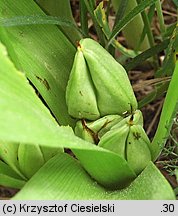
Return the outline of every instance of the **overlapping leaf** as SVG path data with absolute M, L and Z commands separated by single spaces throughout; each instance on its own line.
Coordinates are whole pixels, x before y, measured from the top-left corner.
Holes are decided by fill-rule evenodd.
M 21 179 L 21 176 L 20 176 L 15 172 L 6 164 L 4 162 L 0 161 L 0 185 L 6 186 L 8 187 L 12 187 L 20 189 L 21 188 L 25 185 L 25 181 Z
M 60 123 L 64 125 L 73 124 L 73 120 L 68 116 L 65 100 L 65 90 L 68 78 L 72 64 L 75 52 L 75 48 L 57 27 L 53 25 L 29 25 L 27 26 L 18 26 L 5 28 L 6 32 L 6 38 L 1 32 L 0 36 L 0 40 L 9 48 L 8 44 L 11 44 L 11 48 L 14 48 L 9 50 L 11 57 L 15 57 L 11 53 L 11 51 L 15 53 L 20 62 L 21 68 L 26 74 L 29 79 L 34 85 L 42 96 L 58 121 Z M 45 15 L 42 11 L 34 1 L 30 0 L 17 1 L 5 0 L 0 0 L 0 18 L 12 18 L 15 16 Z M 13 59 L 15 63 L 15 59 L 13 58 Z M 34 20 L 35 23 L 35 17 Z
M 43 167 L 32 178 L 25 186 L 14 198 L 18 200 L 27 199 L 42 199 L 47 200 L 51 199 L 58 200 L 79 200 L 83 199 L 98 200 L 107 199 L 105 200 L 130 199 L 142 200 L 149 199 L 157 200 L 162 199 L 174 199 L 175 197 L 171 187 L 166 180 L 158 170 L 151 162 L 148 166 L 135 181 L 132 182 L 130 186 L 125 189 L 118 191 L 111 191 L 106 189 L 99 185 L 93 180 L 90 177 L 83 169 L 79 163 L 74 159 L 67 155 L 63 154 L 62 155 L 56 156 L 52 159 Z
M 178 93 L 177 95 L 178 89 L 177 81 L 178 79 L 178 62 L 177 60 L 176 65 L 168 90 L 163 107 L 163 108 L 158 126 L 157 130 L 152 143 L 152 152 L 154 161 L 157 158 L 165 144 L 170 132 L 170 130 L 172 126 L 173 120 L 178 110 Z

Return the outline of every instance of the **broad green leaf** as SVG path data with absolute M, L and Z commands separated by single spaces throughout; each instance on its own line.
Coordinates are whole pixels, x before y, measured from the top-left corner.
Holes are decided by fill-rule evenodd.
M 165 144 L 170 132 L 170 130 L 172 126 L 173 120 L 178 110 L 178 93 L 177 95 L 178 89 L 177 81 L 178 79 L 178 60 L 176 63 L 176 66 L 168 89 L 163 107 L 161 115 L 157 129 L 151 145 L 152 149 L 153 160 L 155 160 L 159 155 L 161 151 Z
M 9 187 L 16 188 L 20 189 L 21 188 L 25 185 L 25 181 L 21 179 L 22 178 L 15 173 L 17 172 L 15 172 L 6 164 L 0 160 L 0 185 L 6 186 Z
M 53 16 L 59 17 L 60 19 L 64 19 L 68 20 L 74 25 L 77 27 L 77 26 L 73 17 L 71 8 L 70 4 L 70 0 L 50 0 L 37 0 L 37 2 L 44 10 L 45 11 L 49 14 Z M 73 42 L 74 46 L 75 45 L 77 40 L 78 42 L 81 38 L 81 34 L 75 29 L 68 28 L 64 26 L 61 25 L 59 28 L 61 29 L 68 38 L 69 40 Z
M 16 55 L 20 61 L 21 67 L 30 81 L 32 82 L 44 99 L 52 112 L 60 124 L 66 125 L 70 124 L 72 125 L 74 121 L 68 116 L 67 109 L 65 99 L 65 89 L 67 84 L 68 78 L 72 65 L 75 52 L 75 48 L 57 27 L 53 25 L 29 25 L 27 26 L 21 26 L 9 27 L 5 28 L 8 37 L 5 41 L 0 33 L 0 40 L 7 45 L 8 41 L 9 41 L 14 49 Z M 0 0 L 0 18 L 11 18 L 18 16 L 45 15 L 42 11 L 38 6 L 33 0 L 24 0 L 18 1 L 4 0 Z
M 142 16 L 140 15 L 142 14 L 138 14 L 138 15 L 134 17 L 134 19 L 125 26 L 122 31 L 123 34 L 129 47 L 135 48 L 133 49 L 136 50 L 145 50 L 149 48 L 150 47 L 149 45 L 148 38 L 143 35 L 142 33 L 144 28 L 147 29 L 147 25 L 144 25 L 144 21 Z M 130 0 L 124 1 L 126 0 L 112 0 L 113 6 L 116 12 L 117 12 L 114 26 L 115 28 L 116 24 L 123 18 L 124 14 L 125 16 L 135 8 L 139 2 L 136 0 L 128 1 Z M 132 32 L 132 34 L 129 33 Z
M 124 0 L 126 1 L 120 0 L 111 0 L 114 8 L 115 9 L 117 13 L 116 12 L 116 17 L 114 25 L 115 26 L 118 21 L 122 19 L 126 11 L 129 6 L 128 2 L 129 3 L 130 3 L 129 0 Z
M 80 20 L 81 28 L 84 33 L 88 38 L 89 36 L 88 32 L 89 34 L 88 19 L 87 12 L 87 8 L 84 1 L 82 0 L 79 1 L 80 11 L 79 9 L 80 15 Z
M 61 26 L 70 27 L 71 29 L 75 29 L 76 31 L 81 32 L 81 30 L 73 23 L 69 20 L 62 18 L 53 16 L 43 15 L 31 15 L 29 16 L 16 16 L 12 18 L 1 18 L 0 21 L 0 25 L 7 27 L 17 26 L 32 25 L 38 25 L 42 24 L 53 25 L 57 25 Z M 76 42 L 78 40 L 75 40 L 75 44 Z M 80 38 L 79 39 L 80 41 Z
M 116 24 L 114 30 L 113 28 L 112 34 L 111 34 L 109 39 L 108 44 L 112 44 L 111 43 L 114 38 L 127 24 L 133 20 L 136 16 L 137 15 L 143 11 L 149 6 L 150 6 L 156 2 L 158 0 L 152 0 L 148 1 L 143 1 L 137 6 L 132 10 L 122 19 Z M 138 39 L 139 41 L 139 38 Z
M 175 56 L 176 48 L 176 41 L 178 37 L 178 27 L 174 26 L 175 28 L 172 34 L 170 42 L 167 49 L 166 56 L 163 63 L 162 67 L 157 71 L 155 76 L 158 77 L 170 76 L 173 72 L 175 67 L 175 63 L 176 59 L 175 60 L 176 54 Z M 167 91 L 169 83 L 164 83 L 161 85 L 158 84 L 154 90 L 145 97 L 139 102 L 139 107 L 142 107 L 147 104 L 158 98 L 164 94 Z M 161 44 L 163 45 L 166 40 Z M 132 66 L 132 61 L 131 63 L 131 68 Z M 145 54 L 147 52 L 146 50 Z M 140 57 L 142 55 L 141 53 Z M 137 62 L 136 58 L 135 59 Z M 133 63 L 134 65 L 134 60 Z M 175 49 L 175 53 L 174 51 Z M 130 67 L 129 65 L 128 67 Z
M 19 168 L 18 159 L 17 160 L 18 150 L 19 144 L 11 142 L 6 142 L 0 141 L 0 158 L 12 168 L 10 169 L 12 169 L 20 176 L 21 176 L 22 179 L 26 179 L 24 175 L 21 172 Z
M 118 155 L 110 151 L 106 152 L 103 151 L 104 149 L 100 147 L 95 148 L 97 149 L 80 149 L 70 148 L 72 149 L 74 153 L 80 161 L 82 165 L 93 178 L 102 185 L 106 186 L 108 188 L 122 188 L 128 186 L 128 184 L 136 178 L 136 174 L 134 172 L 129 166 L 127 162 L 121 157 Z
M 118 191 L 114 191 L 108 190 L 99 185 L 93 180 L 90 177 L 83 169 L 78 161 L 66 154 L 60 154 L 62 155 L 57 155 L 46 163 L 26 184 L 22 189 L 13 199 L 16 200 L 22 200 L 26 199 L 31 200 L 41 200 L 39 199 L 48 200 L 88 200 L 86 199 L 95 200 L 124 200 L 134 200 L 132 199 L 141 200 L 164 200 L 175 199 L 174 193 L 171 187 L 167 181 L 153 163 L 150 163 L 145 169 L 138 177 L 135 181 L 132 182 L 130 186 L 124 189 Z
M 91 1 L 85 0 L 83 0 L 85 4 L 86 8 L 88 11 L 91 17 L 95 28 L 97 33 L 97 35 L 102 46 L 106 45 L 105 44 L 105 39 L 103 34 L 98 23 L 94 14 L 95 5 L 94 1 L 92 4 Z

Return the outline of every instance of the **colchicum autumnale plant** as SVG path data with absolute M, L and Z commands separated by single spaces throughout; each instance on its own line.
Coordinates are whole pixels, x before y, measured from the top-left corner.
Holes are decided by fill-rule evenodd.
M 63 16 L 62 12 L 56 15 L 52 9 L 47 10 L 46 1 L 37 1 L 39 6 L 35 1 L 23 0 L 16 2 L 8 0 L 0 0 L 0 92 L 0 185 L 21 189 L 13 199 L 175 199 L 175 195 L 170 185 L 153 163 L 158 157 L 166 141 L 164 136 L 168 136 L 174 116 L 177 111 L 178 95 L 172 96 L 172 92 L 178 91 L 176 83 L 178 76 L 178 64 L 175 60 L 177 49 L 177 30 L 175 25 L 170 37 L 174 38 L 171 43 L 162 42 L 162 49 L 167 49 L 167 53 L 174 49 L 166 60 L 172 63 L 172 78 L 167 93 L 156 135 L 151 143 L 143 128 L 143 118 L 125 69 L 113 56 L 97 42 L 89 38 L 81 39 L 81 32 L 74 23 L 68 1 L 66 3 L 67 17 Z M 143 55 L 147 58 L 156 53 L 154 47 L 142 53 L 138 53 L 133 50 L 127 50 L 115 41 L 115 36 L 126 24 L 147 7 L 154 5 L 159 0 L 144 1 L 140 3 L 129 13 L 115 24 L 115 28 L 111 32 L 106 21 L 106 15 L 101 3 L 94 12 L 92 1 L 81 0 L 81 15 L 82 33 L 88 35 L 84 11 L 89 12 L 95 26 L 101 44 L 113 53 L 113 47 L 134 58 L 127 67 L 133 67 Z M 64 152 L 66 148 L 72 151 L 76 158 Z M 59 16 L 59 18 L 45 15 L 40 6 L 51 15 Z M 74 37 L 70 36 L 71 28 L 75 32 Z M 79 40 L 76 51 L 74 40 Z M 53 24 L 61 25 L 60 29 Z M 60 3 L 62 1 L 52 0 Z

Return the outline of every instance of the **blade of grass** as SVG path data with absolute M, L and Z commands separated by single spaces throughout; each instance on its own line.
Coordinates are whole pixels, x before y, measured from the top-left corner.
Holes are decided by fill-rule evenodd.
M 138 105 L 139 109 L 140 109 L 150 103 L 164 95 L 166 93 L 169 86 L 169 82 L 165 82 L 164 84 L 159 85 L 155 87 L 155 90 L 154 90 L 146 96 L 143 99 L 139 101 Z
M 91 8 L 93 9 L 91 10 L 94 10 L 96 6 L 96 1 L 94 0 L 88 0 Z
M 120 1 L 119 7 L 117 11 L 115 20 L 113 28 L 114 29 L 116 25 L 124 16 L 127 6 L 129 0 L 122 0 L 124 1 Z
M 106 12 L 106 17 L 108 22 L 109 14 L 110 14 L 111 2 L 113 0 L 108 0 Z
M 84 32 L 84 33 L 88 38 L 89 36 L 88 32 L 89 34 L 88 23 L 87 10 L 86 6 L 83 0 L 80 0 L 79 5 L 80 3 L 80 21 L 82 32 Z
M 105 41 L 104 36 L 99 25 L 98 24 L 94 14 L 94 9 L 91 5 L 88 0 L 83 0 L 85 3 L 87 9 L 91 17 L 95 28 L 97 33 L 97 35 L 102 46 L 104 47 L 105 45 Z
M 110 45 L 112 41 L 116 36 L 127 24 L 133 20 L 135 16 L 143 11 L 149 6 L 150 6 L 156 2 L 158 0 L 152 0 L 148 1 L 144 1 L 142 2 L 137 6 L 121 20 L 119 21 L 113 30 L 108 42 L 108 45 Z
M 162 111 L 158 126 L 156 132 L 156 133 L 152 142 L 152 150 L 153 160 L 156 160 L 164 146 L 166 142 L 170 132 L 171 126 L 172 128 L 173 119 L 178 111 L 178 93 L 177 95 L 178 89 L 177 81 L 178 79 L 178 60 L 176 63 L 176 66 L 168 89 Z
M 143 62 L 147 59 L 159 53 L 168 47 L 170 41 L 171 40 L 167 39 L 151 48 L 145 51 L 138 55 L 125 65 L 126 70 L 128 71 L 134 69 L 134 67 L 135 67 L 141 63 L 139 62 Z
M 178 8 L 178 0 L 173 0 L 173 1 L 177 8 Z
M 144 24 L 142 18 L 140 14 L 138 14 L 135 18 L 124 27 L 122 31 L 124 37 L 125 37 L 128 47 L 135 49 L 133 50 L 138 50 L 137 48 L 140 42 L 140 40 L 144 26 Z M 128 1 L 127 7 L 125 11 L 125 16 L 130 12 L 137 6 L 137 1 L 135 0 L 131 0 L 133 1 Z M 149 47 L 148 38 L 146 37 L 144 37 L 142 42 L 140 46 L 140 50 L 142 51 L 148 49 Z M 118 7 L 122 2 L 126 2 L 123 0 L 112 0 L 114 8 L 117 12 L 118 8 Z M 122 8 L 121 6 L 121 10 L 122 12 Z M 129 33 L 133 32 L 132 33 L 132 34 Z
M 161 3 L 160 0 L 158 0 L 155 4 L 157 12 L 159 22 L 160 28 L 162 39 L 163 41 L 164 39 L 164 35 L 166 30 L 164 20 L 162 9 Z
M 167 26 L 166 27 L 166 31 L 164 37 L 167 38 L 171 37 L 171 35 L 172 35 L 174 30 L 176 27 L 177 23 L 176 22 L 171 24 Z
M 174 70 L 175 66 L 175 61 L 176 61 L 175 57 L 175 53 L 177 45 L 176 44 L 176 40 L 178 37 L 178 32 L 176 26 L 175 27 L 175 28 L 170 39 L 170 43 L 169 43 L 164 61 L 162 67 L 156 72 L 155 77 L 160 77 L 171 76 Z M 164 83 L 164 84 L 156 86 L 156 89 L 140 101 L 139 102 L 139 106 L 140 108 L 158 98 L 164 94 L 167 90 L 169 85 L 169 83 Z
M 114 179 L 115 183 L 120 177 L 124 179 L 124 174 L 129 175 L 133 173 L 127 165 L 124 159 L 113 153 L 104 149 L 86 142 L 81 139 L 74 136 L 70 128 L 68 127 L 59 127 L 52 117 L 51 117 L 49 112 L 36 95 L 32 88 L 28 83 L 24 75 L 16 70 L 14 66 L 10 61 L 4 48 L 0 45 L 0 62 L 1 60 L 0 69 L 0 90 L 1 94 L 0 101 L 0 128 L 1 126 L 0 135 L 1 139 L 8 141 L 20 142 L 21 145 L 27 143 L 50 147 L 69 148 L 75 151 L 79 159 L 86 169 L 96 180 L 99 175 L 99 180 L 106 183 Z M 136 188 L 143 188 L 145 181 L 145 179 L 150 180 L 150 174 L 159 179 L 159 183 L 163 186 L 156 197 L 151 195 L 154 185 L 148 182 L 151 194 L 147 192 L 142 198 L 169 198 L 173 198 L 170 186 L 164 178 L 152 164 L 151 166 L 152 172 L 149 167 L 147 174 L 143 174 L 143 177 L 138 178 L 138 181 L 134 181 L 137 186 L 131 186 L 130 191 L 130 197 L 135 198 L 140 192 L 134 196 L 133 190 Z M 70 168 L 70 165 L 64 166 L 64 162 L 68 160 L 63 157 L 58 155 L 51 160 L 57 165 L 54 167 L 62 167 L 64 171 L 68 170 L 66 167 Z M 54 172 L 51 167 L 51 172 L 56 175 L 57 173 L 57 177 L 52 177 L 53 181 L 57 178 L 56 182 L 59 186 L 59 176 L 63 178 L 61 172 Z M 48 181 L 44 181 L 45 176 L 40 176 L 43 183 L 53 187 L 54 182 Z M 48 168 L 44 166 L 39 171 L 43 169 L 46 176 L 50 177 Z M 61 158 L 62 166 L 53 160 L 54 158 Z M 52 190 L 58 193 L 55 186 Z M 127 197 L 127 189 L 124 195 L 124 197 Z M 71 183 L 67 184 L 65 178 L 65 185 L 71 185 Z M 53 199 L 57 197 L 52 193 Z M 84 185 L 87 186 L 86 181 L 84 181 Z M 90 171 L 94 166 L 94 170 Z M 77 183 L 81 184 L 77 179 Z M 86 196 L 86 198 L 90 196 L 90 194 Z M 115 194 L 114 198 L 119 198 L 116 196 Z M 38 194 L 41 195 L 40 190 Z M 74 160 L 71 157 L 70 160 Z M 71 171 L 67 173 L 71 174 Z M 33 184 L 33 190 L 35 187 Z M 47 192 L 51 193 L 51 190 Z

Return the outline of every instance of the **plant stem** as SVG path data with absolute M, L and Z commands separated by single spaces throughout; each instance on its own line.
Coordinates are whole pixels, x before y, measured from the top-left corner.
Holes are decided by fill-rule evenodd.
M 161 115 L 157 129 L 155 135 L 151 144 L 152 158 L 154 160 L 156 160 L 164 146 L 166 142 L 170 132 L 173 122 L 173 120 L 178 110 L 178 94 L 173 94 L 178 91 L 178 87 L 177 83 L 178 77 L 178 62 L 177 60 L 175 69 L 169 86 L 164 103 Z

